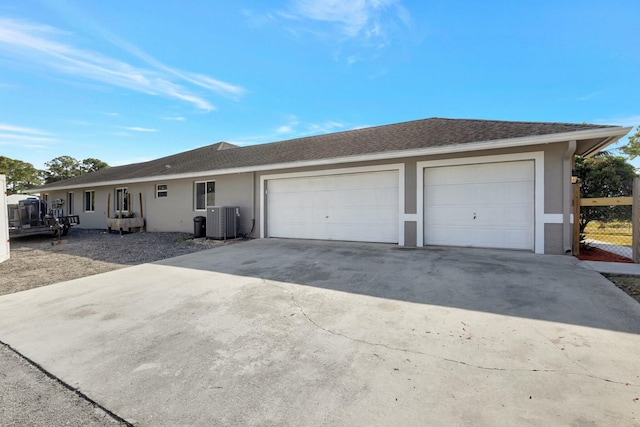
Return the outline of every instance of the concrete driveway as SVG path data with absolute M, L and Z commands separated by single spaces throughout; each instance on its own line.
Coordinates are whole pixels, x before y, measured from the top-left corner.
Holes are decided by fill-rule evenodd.
M 137 425 L 569 425 L 640 425 L 640 306 L 597 273 L 578 267 L 575 258 L 517 252 L 448 248 L 404 249 L 389 245 L 275 240 L 256 240 L 0 297 L 0 339 L 121 417 Z

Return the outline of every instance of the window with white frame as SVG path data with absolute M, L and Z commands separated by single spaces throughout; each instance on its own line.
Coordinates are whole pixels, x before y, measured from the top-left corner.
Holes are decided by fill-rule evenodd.
M 115 207 L 116 213 L 121 212 L 128 212 L 129 208 L 128 192 L 127 188 L 115 188 Z
M 84 191 L 84 211 L 87 212 L 95 212 L 95 192 L 94 190 Z
M 206 206 L 215 206 L 215 181 L 204 181 L 202 182 L 195 182 L 194 195 L 194 206 L 195 210 L 206 210 Z
M 156 187 L 156 198 L 164 198 L 168 196 L 168 185 L 164 184 L 157 184 Z

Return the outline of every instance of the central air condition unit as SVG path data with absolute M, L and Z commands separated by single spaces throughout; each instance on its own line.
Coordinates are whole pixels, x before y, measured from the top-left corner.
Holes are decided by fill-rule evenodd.
M 206 237 L 214 239 L 222 239 L 224 240 L 238 237 L 239 233 L 240 212 L 239 207 L 217 206 L 207 206 L 206 233 Z

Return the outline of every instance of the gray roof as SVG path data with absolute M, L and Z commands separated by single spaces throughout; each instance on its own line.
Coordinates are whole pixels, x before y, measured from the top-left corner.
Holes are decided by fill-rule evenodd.
M 426 119 L 366 128 L 250 146 L 240 147 L 223 142 L 149 161 L 110 168 L 46 185 L 39 189 L 74 186 L 112 181 L 118 181 L 188 173 L 263 166 L 265 165 L 346 157 L 367 154 L 381 153 L 433 147 L 439 147 L 523 137 L 535 136 L 605 128 L 621 128 L 617 126 L 539 122 L 523 122 L 459 119 L 430 118 Z

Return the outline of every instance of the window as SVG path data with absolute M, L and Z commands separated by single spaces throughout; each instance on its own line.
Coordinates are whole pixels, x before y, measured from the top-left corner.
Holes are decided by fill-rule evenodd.
M 168 185 L 164 184 L 160 184 L 156 185 L 156 198 L 160 198 L 167 197 L 168 195 Z
M 195 182 L 195 210 L 206 210 L 206 206 L 215 206 L 215 181 L 207 181 L 205 182 Z
M 115 188 L 115 208 L 116 212 L 128 212 L 128 205 L 129 201 L 127 188 Z
M 74 205 L 75 204 L 74 199 L 74 193 L 72 192 L 68 192 L 67 201 L 68 205 L 67 209 L 68 211 L 68 215 L 74 215 L 75 210 Z
M 94 212 L 95 210 L 95 193 L 94 189 L 89 191 L 85 191 L 84 196 L 84 211 L 87 212 Z

